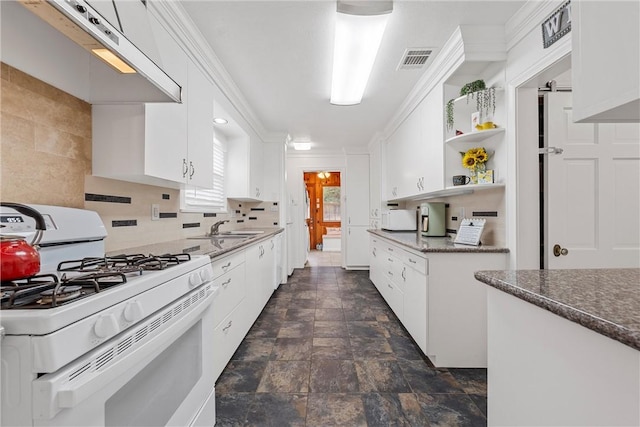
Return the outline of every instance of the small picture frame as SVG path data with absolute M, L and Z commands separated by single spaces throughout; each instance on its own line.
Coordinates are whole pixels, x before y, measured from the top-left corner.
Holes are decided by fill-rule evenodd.
M 477 129 L 476 126 L 480 125 L 480 112 L 475 112 L 471 114 L 471 132 L 478 131 L 478 127 Z
M 477 174 L 478 184 L 489 184 L 494 183 L 494 170 L 488 169 L 490 170 L 480 171 Z

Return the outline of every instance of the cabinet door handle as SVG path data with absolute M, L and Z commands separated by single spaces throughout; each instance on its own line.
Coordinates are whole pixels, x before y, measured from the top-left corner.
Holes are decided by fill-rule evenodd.
M 402 271 L 401 275 L 404 281 L 405 280 L 406 282 L 406 267 L 404 267 Z
M 224 332 L 226 332 L 232 325 L 232 321 L 230 320 L 228 324 L 221 330 Z
M 393 287 L 389 284 L 386 285 L 391 289 L 393 289 Z
M 393 276 L 393 273 L 390 271 L 388 271 L 388 275 Z
M 418 263 L 417 262 L 410 258 L 409 257 L 409 262 L 414 264 Z
M 183 158 L 183 177 L 184 179 L 187 175 L 188 171 L 188 166 L 185 158 Z
M 224 271 L 225 270 L 231 266 L 231 262 L 229 261 L 227 264 L 221 267 Z
M 231 283 L 232 279 L 231 278 L 227 279 L 224 283 L 223 281 L 222 286 L 226 289 L 229 284 Z
M 189 177 L 191 180 L 195 172 L 195 168 L 193 164 L 194 163 L 190 161 L 189 163 L 190 169 Z

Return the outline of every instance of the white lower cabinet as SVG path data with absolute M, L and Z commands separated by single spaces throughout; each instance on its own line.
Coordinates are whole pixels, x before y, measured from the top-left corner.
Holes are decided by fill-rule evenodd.
M 257 318 L 274 290 L 272 279 L 274 275 L 273 270 L 275 267 L 274 261 L 275 253 L 273 238 L 254 245 L 246 250 L 246 260 L 248 303 L 251 308 L 250 314 L 251 316 L 250 323 L 252 324 Z
M 371 236 L 370 264 L 370 278 L 385 300 L 422 351 L 436 367 L 487 368 L 487 334 L 486 287 L 479 285 L 472 274 L 479 270 L 502 270 L 507 268 L 508 253 L 470 252 L 438 252 L 420 253 L 378 236 Z
M 427 326 L 428 322 L 428 316 L 427 318 L 429 304 L 428 297 L 428 277 L 426 273 L 428 270 L 428 261 L 427 259 L 405 251 L 403 276 L 404 284 L 404 309 L 403 324 L 423 353 L 427 354 L 428 332 Z
M 384 268 L 382 260 L 384 256 L 384 252 L 380 239 L 371 235 L 370 240 L 370 263 L 369 278 L 379 290 L 380 285 L 384 279 Z
M 245 307 L 243 303 L 246 299 L 244 251 L 234 254 L 213 261 L 214 277 L 214 285 L 219 287 L 218 294 L 213 302 L 214 334 L 214 378 L 218 377 L 241 342 L 247 331 L 244 320 L 244 313 Z
M 273 292 L 274 288 L 276 245 L 276 237 L 253 244 L 230 255 L 213 260 L 214 284 L 219 287 L 219 292 L 213 303 L 214 318 L 213 333 L 214 347 L 214 378 L 218 378 L 268 301 Z
M 347 226 L 346 247 L 346 267 L 356 269 L 368 266 L 369 262 L 368 251 L 366 250 L 368 243 L 368 234 L 367 232 L 368 226 Z
M 246 324 L 247 308 L 245 304 L 239 304 L 223 321 L 214 328 L 213 335 L 214 347 L 213 368 L 214 378 L 217 380 L 248 331 L 244 325 Z

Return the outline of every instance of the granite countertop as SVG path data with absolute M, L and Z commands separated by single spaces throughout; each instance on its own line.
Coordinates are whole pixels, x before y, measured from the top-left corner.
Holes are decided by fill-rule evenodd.
M 211 238 L 186 238 L 165 242 L 129 248 L 122 250 L 111 251 L 106 255 L 116 255 L 124 253 L 159 254 L 169 254 L 188 253 L 192 255 L 209 255 L 212 259 L 248 245 L 267 239 L 284 231 L 284 228 L 251 228 L 253 229 L 235 230 L 237 232 L 247 231 L 257 233 L 246 239 L 227 237 L 223 233 L 215 239 Z
M 477 246 L 458 244 L 454 243 L 450 237 L 426 237 L 415 231 L 408 232 L 404 231 L 387 231 L 375 229 L 369 229 L 369 233 L 385 238 L 414 250 L 422 252 L 475 253 L 508 253 L 509 249 L 504 247 L 490 246 L 483 245 Z
M 475 273 L 475 278 L 480 281 L 606 336 L 640 351 L 640 269 L 573 269 L 571 270 L 525 270 L 503 271 L 480 271 Z

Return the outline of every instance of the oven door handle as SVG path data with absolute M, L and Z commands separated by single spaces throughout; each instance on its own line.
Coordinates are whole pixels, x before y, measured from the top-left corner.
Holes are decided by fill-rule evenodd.
M 168 347 L 182 334 L 197 322 L 211 305 L 216 293 L 214 289 L 208 289 L 208 294 L 200 304 L 174 324 L 170 326 L 161 334 L 155 337 L 147 343 L 106 368 L 94 377 L 74 387 L 58 390 L 57 395 L 57 408 L 72 408 L 104 387 L 114 379 L 125 373 L 133 366 L 150 357 L 154 357 Z

